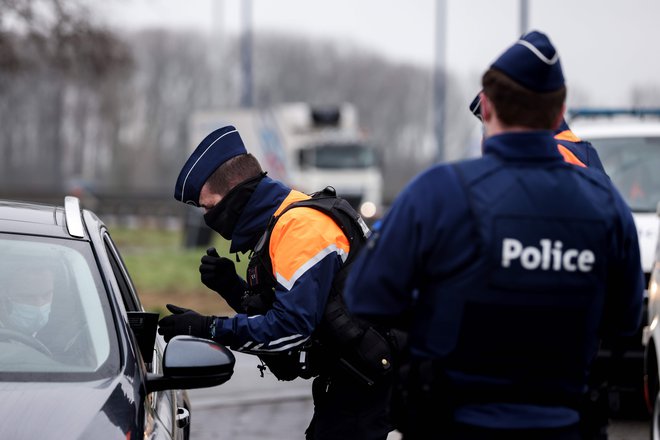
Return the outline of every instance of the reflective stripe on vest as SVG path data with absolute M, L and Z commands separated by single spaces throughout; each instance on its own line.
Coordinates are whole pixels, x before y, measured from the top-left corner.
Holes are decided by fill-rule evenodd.
M 562 145 L 558 144 L 557 146 L 560 154 L 563 156 L 565 162 L 573 164 L 581 167 L 585 167 L 586 169 L 586 165 L 581 161 L 567 148 Z

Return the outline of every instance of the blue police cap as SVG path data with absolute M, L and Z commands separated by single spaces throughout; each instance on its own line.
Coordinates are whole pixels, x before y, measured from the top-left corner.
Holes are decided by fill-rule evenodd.
M 234 126 L 227 126 L 214 131 L 204 138 L 188 159 L 180 172 L 176 182 L 174 195 L 175 199 L 184 203 L 198 206 L 201 188 L 215 170 L 228 160 L 236 156 L 248 153 L 238 132 Z
M 560 89 L 564 84 L 564 78 L 558 53 L 546 35 L 537 31 L 533 31 L 524 35 L 495 60 L 490 67 L 499 70 L 524 87 L 536 92 L 551 92 Z

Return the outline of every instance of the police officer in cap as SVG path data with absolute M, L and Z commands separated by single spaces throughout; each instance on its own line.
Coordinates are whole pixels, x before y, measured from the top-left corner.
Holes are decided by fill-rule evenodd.
M 307 439 L 363 439 L 384 440 L 391 429 L 386 414 L 388 383 L 366 385 L 339 367 L 339 358 L 329 345 L 317 349 L 318 329 L 324 319 L 331 292 L 336 287 L 334 280 L 353 256 L 353 247 L 358 244 L 325 212 L 307 207 L 290 207 L 310 200 L 310 195 L 304 194 L 268 177 L 255 157 L 248 153 L 236 128 L 228 125 L 213 131 L 202 141 L 183 166 L 175 185 L 175 198 L 184 203 L 203 208 L 205 223 L 231 243 L 230 252 L 251 253 L 246 279 L 237 274 L 233 261 L 220 255 L 212 247 L 201 259 L 200 271 L 202 283 L 222 296 L 237 313 L 230 317 L 208 316 L 169 303 L 166 307 L 173 313 L 159 320 L 159 332 L 168 341 L 174 336 L 183 334 L 212 339 L 239 351 L 257 355 L 280 380 L 316 377 L 313 385 L 314 415 L 306 434 Z M 349 328 L 352 337 L 363 334 L 363 328 Z M 342 323 L 351 323 L 345 315 L 336 313 Z M 369 231 L 362 221 L 360 232 L 364 234 Z
M 612 355 L 610 359 L 597 358 L 594 362 L 589 381 L 589 389 L 585 396 L 580 413 L 581 436 L 586 440 L 606 440 L 610 413 L 610 372 L 616 368 L 617 362 L 623 354 L 617 350 L 612 350 Z M 559 127 L 554 132 L 554 137 L 557 142 L 557 147 L 565 162 L 582 167 L 589 167 L 606 173 L 596 149 L 591 143 L 578 137 L 570 128 L 564 118 Z M 470 102 L 469 109 L 476 118 L 482 123 L 480 93 Z M 606 345 L 616 345 L 617 341 L 607 341 Z
M 403 190 L 353 266 L 344 295 L 350 311 L 368 320 L 408 330 L 411 364 L 396 400 L 404 438 L 493 439 L 580 439 L 580 408 L 601 337 L 635 333 L 641 321 L 643 282 L 637 236 L 630 210 L 607 176 L 600 171 L 567 163 L 559 152 L 554 134 L 562 122 L 566 91 L 559 55 L 546 35 L 536 30 L 524 35 L 496 59 L 482 77 L 481 112 L 485 129 L 482 158 L 436 165 L 418 176 Z

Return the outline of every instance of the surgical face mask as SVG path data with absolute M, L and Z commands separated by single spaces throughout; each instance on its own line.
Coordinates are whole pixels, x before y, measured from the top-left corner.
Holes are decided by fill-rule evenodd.
M 11 301 L 11 310 L 9 314 L 9 320 L 12 327 L 27 334 L 33 334 L 40 330 L 47 323 L 52 305 L 49 303 L 39 306 Z

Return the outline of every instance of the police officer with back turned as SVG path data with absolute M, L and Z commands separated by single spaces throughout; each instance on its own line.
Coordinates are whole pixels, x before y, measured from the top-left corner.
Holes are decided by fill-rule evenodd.
M 616 368 L 616 364 L 623 354 L 619 351 L 611 350 L 612 354 L 609 359 L 599 358 L 594 362 L 591 372 L 589 389 L 585 397 L 580 413 L 580 419 L 581 433 L 584 440 L 607 440 L 610 414 L 610 385 L 609 373 Z M 590 142 L 579 138 L 569 127 L 563 118 L 560 127 L 554 131 L 554 137 L 559 151 L 566 162 L 582 167 L 588 167 L 605 172 L 597 151 Z M 480 93 L 470 102 L 469 109 L 482 123 Z M 604 346 L 617 346 L 617 341 L 603 341 Z
M 349 311 L 370 321 L 409 331 L 410 366 L 402 376 L 393 406 L 404 439 L 580 439 L 580 411 L 590 371 L 601 338 L 636 332 L 641 320 L 643 283 L 636 229 L 629 209 L 604 172 L 564 162 L 552 133 L 562 122 L 566 91 L 559 55 L 546 35 L 535 30 L 524 35 L 497 58 L 482 77 L 481 112 L 486 131 L 482 158 L 437 165 L 419 175 L 403 190 L 353 266 L 346 285 L 345 298 Z

